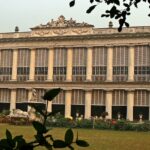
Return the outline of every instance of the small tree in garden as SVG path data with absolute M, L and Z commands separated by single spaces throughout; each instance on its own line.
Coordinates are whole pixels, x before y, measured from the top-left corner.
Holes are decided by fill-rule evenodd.
M 55 113 L 51 112 L 49 113 L 47 110 L 48 101 L 52 101 L 61 91 L 60 87 L 55 89 L 49 90 L 44 94 L 45 95 L 41 98 L 46 101 L 46 105 L 44 111 L 35 104 L 29 105 L 32 107 L 43 117 L 43 122 L 33 121 L 32 124 L 34 128 L 36 131 L 36 135 L 34 136 L 34 140 L 30 142 L 27 142 L 25 138 L 21 135 L 13 137 L 10 131 L 8 130 L 6 130 L 6 138 L 0 140 L 0 150 L 32 150 L 36 147 L 41 146 L 45 147 L 47 150 L 51 150 L 55 148 L 63 148 L 67 147 L 72 150 L 74 149 L 73 146 L 73 144 L 75 144 L 82 147 L 86 147 L 90 145 L 85 141 L 78 138 L 78 133 L 76 139 L 74 138 L 74 134 L 72 130 L 73 129 L 68 129 L 65 134 L 64 139 L 64 140 L 59 139 L 55 139 L 53 135 L 49 134 L 49 130 L 46 126 L 46 122 L 48 117 L 53 115 Z

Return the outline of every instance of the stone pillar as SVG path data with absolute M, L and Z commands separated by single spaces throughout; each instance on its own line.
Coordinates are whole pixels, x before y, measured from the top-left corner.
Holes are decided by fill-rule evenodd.
M 134 48 L 132 45 L 130 48 L 129 46 L 129 50 L 128 53 L 129 51 L 128 60 L 128 80 L 129 82 L 133 82 L 134 80 Z
M 10 102 L 10 110 L 12 113 L 13 109 L 16 109 L 16 89 L 11 89 L 11 93 Z
M 91 105 L 92 95 L 92 91 L 91 90 L 87 90 L 86 92 L 85 90 L 85 113 L 84 118 L 86 119 L 90 119 L 91 117 Z
M 54 48 L 50 48 L 48 54 L 48 75 L 47 80 L 49 81 L 53 81 L 53 62 L 54 52 Z
M 88 48 L 87 51 L 87 68 L 86 66 L 87 70 L 86 75 L 86 80 L 88 81 L 92 81 L 92 48 Z
M 72 61 L 73 57 L 72 59 L 73 53 L 73 49 L 72 48 L 68 48 L 67 51 L 67 68 L 66 77 L 66 81 L 72 81 Z
M 31 103 L 32 93 L 32 89 L 28 89 L 28 103 Z M 31 107 L 28 105 L 27 111 L 30 111 Z
M 52 112 L 52 101 L 48 101 L 47 112 Z
M 150 97 L 149 99 L 149 122 L 150 120 Z M 149 93 L 150 96 L 150 89 L 147 90 Z
M 108 90 L 110 91 L 106 91 L 106 109 L 105 109 L 107 113 L 108 111 L 108 115 L 107 117 L 106 115 L 107 119 L 112 119 L 112 90 Z
M 34 81 L 35 73 L 35 49 L 31 49 L 30 58 L 30 68 L 29 81 Z
M 113 78 L 113 47 L 108 47 L 107 52 L 107 76 L 106 81 L 108 82 L 112 82 Z
M 1 49 L 0 51 L 0 61 L 1 59 Z
M 133 113 L 134 99 L 134 91 L 133 90 L 129 90 L 127 94 L 127 119 L 131 121 L 133 121 Z
M 14 81 L 18 80 L 17 79 L 17 60 L 18 50 L 16 49 L 13 50 L 13 55 L 12 68 L 12 75 L 11 79 Z
M 66 90 L 65 93 L 65 118 L 67 118 L 71 117 L 71 101 L 72 91 L 70 90 Z

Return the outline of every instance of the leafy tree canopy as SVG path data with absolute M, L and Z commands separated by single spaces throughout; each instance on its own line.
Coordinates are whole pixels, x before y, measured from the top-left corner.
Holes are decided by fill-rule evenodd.
M 101 15 L 101 17 L 106 17 L 113 18 L 117 20 L 118 20 L 119 25 L 118 30 L 119 32 L 122 31 L 122 27 L 124 26 L 129 27 L 129 23 L 125 20 L 127 20 L 127 16 L 131 15 L 131 8 L 136 7 L 134 8 L 138 8 L 139 5 L 142 5 L 142 3 L 147 3 L 149 8 L 150 8 L 150 0 L 89 0 L 89 1 L 91 4 L 92 5 L 88 8 L 87 9 L 86 13 L 90 13 L 97 7 L 101 4 L 104 3 L 108 5 L 109 6 L 111 6 L 110 9 L 107 9 L 104 14 Z M 72 7 L 75 5 L 76 1 L 77 0 L 71 0 L 69 4 L 71 8 Z M 150 13 L 148 15 L 150 18 Z

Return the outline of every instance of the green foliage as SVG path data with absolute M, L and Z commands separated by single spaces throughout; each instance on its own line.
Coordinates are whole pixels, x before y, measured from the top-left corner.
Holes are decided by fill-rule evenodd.
M 29 118 L 21 117 L 11 117 L 11 118 L 8 123 L 14 125 L 31 125 L 31 121 L 30 123 Z
M 5 109 L 3 110 L 2 111 L 0 115 L 5 116 L 6 116 L 10 114 L 10 110 Z
M 116 130 L 130 131 L 132 131 L 134 129 L 132 124 L 124 120 L 119 120 L 121 121 L 118 121 L 114 124 L 112 128 Z
M 57 113 L 56 113 L 52 116 L 50 116 L 47 118 L 46 125 L 50 127 L 65 127 L 72 128 L 76 126 L 74 120 L 68 118 L 64 118 L 64 116 L 59 113 L 58 111 Z
M 48 118 L 47 122 L 47 126 L 52 127 L 60 127 L 77 128 L 87 128 L 91 129 L 91 128 L 103 130 L 110 130 L 127 131 L 150 131 L 150 123 L 148 122 L 138 123 L 140 122 L 132 122 L 124 120 L 112 120 L 98 119 L 92 120 L 88 119 L 76 120 L 72 120 L 57 116 L 55 119 L 55 121 L 51 121 L 54 119 Z
M 36 147 L 41 146 L 45 147 L 47 150 L 51 150 L 54 148 L 63 148 L 67 147 L 72 150 L 74 149 L 72 146 L 73 143 L 75 143 L 79 146 L 86 147 L 90 145 L 85 141 L 81 140 L 72 141 L 74 140 L 74 134 L 71 128 L 66 131 L 64 138 L 64 140 L 56 139 L 55 140 L 51 134 L 49 134 L 50 127 L 49 129 L 46 125 L 47 119 L 47 118 L 52 116 L 55 113 L 48 113 L 47 110 L 47 106 L 46 104 L 45 110 L 41 110 L 37 105 L 33 105 L 33 104 L 29 106 L 33 107 L 36 111 L 36 112 L 43 116 L 44 119 L 43 122 L 33 121 L 32 124 L 34 128 L 36 131 L 35 140 L 30 142 L 26 142 L 26 141 L 23 136 L 23 135 L 13 137 L 10 131 L 8 130 L 6 130 L 6 138 L 0 140 L 0 149 L 5 150 L 32 150 Z M 61 91 L 60 87 L 56 89 L 49 90 L 44 94 L 43 99 L 47 101 L 47 102 L 53 100 Z
M 117 0 L 90 0 L 88 1 L 92 4 L 91 5 L 87 10 L 86 13 L 88 13 L 88 14 L 92 12 L 96 7 L 103 3 L 104 3 L 111 9 L 106 10 L 104 14 L 101 15 L 101 17 L 108 17 L 113 18 L 117 20 L 118 20 L 119 25 L 118 30 L 119 32 L 122 31 L 123 26 L 129 27 L 129 23 L 127 22 L 126 21 L 128 16 L 131 15 L 131 8 L 136 7 L 134 8 L 138 8 L 138 5 L 142 5 L 142 3 L 147 3 L 150 9 L 150 0 L 125 0 L 121 1 Z M 72 7 L 75 5 L 75 0 L 73 0 L 69 3 L 71 8 Z M 147 15 L 150 17 L 150 14 Z
M 92 121 L 87 119 L 82 119 L 84 120 L 77 120 L 76 123 L 76 127 L 79 128 L 92 128 L 93 124 L 93 122 Z

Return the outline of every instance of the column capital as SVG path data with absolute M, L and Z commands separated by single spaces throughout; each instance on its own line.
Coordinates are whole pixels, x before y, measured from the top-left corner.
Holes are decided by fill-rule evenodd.
M 130 89 L 125 89 L 125 91 L 130 92 L 134 92 L 136 90 L 132 88 Z
M 150 92 L 150 89 L 147 89 L 148 92 Z
M 71 46 L 65 46 L 65 48 L 69 49 L 73 49 L 73 47 Z
M 102 89 L 107 92 L 111 92 L 115 89 Z
M 113 48 L 115 46 L 112 44 L 106 44 L 105 47 L 109 48 Z
M 14 87 L 10 87 L 7 89 L 12 90 L 16 90 L 18 89 Z
M 72 88 L 63 88 L 63 90 L 68 91 L 72 91 Z
M 46 47 L 50 50 L 54 50 L 56 48 L 54 46 L 53 46 Z
M 128 43 L 127 47 L 129 48 L 132 47 L 134 48 L 135 46 L 136 45 L 132 43 Z
M 85 92 L 92 92 L 92 89 L 84 89 Z
M 90 45 L 86 45 L 88 46 L 84 46 L 88 49 L 93 49 L 94 48 L 93 44 L 92 46 Z
M 29 91 L 35 88 L 28 87 L 24 89 L 26 89 L 27 90 Z

